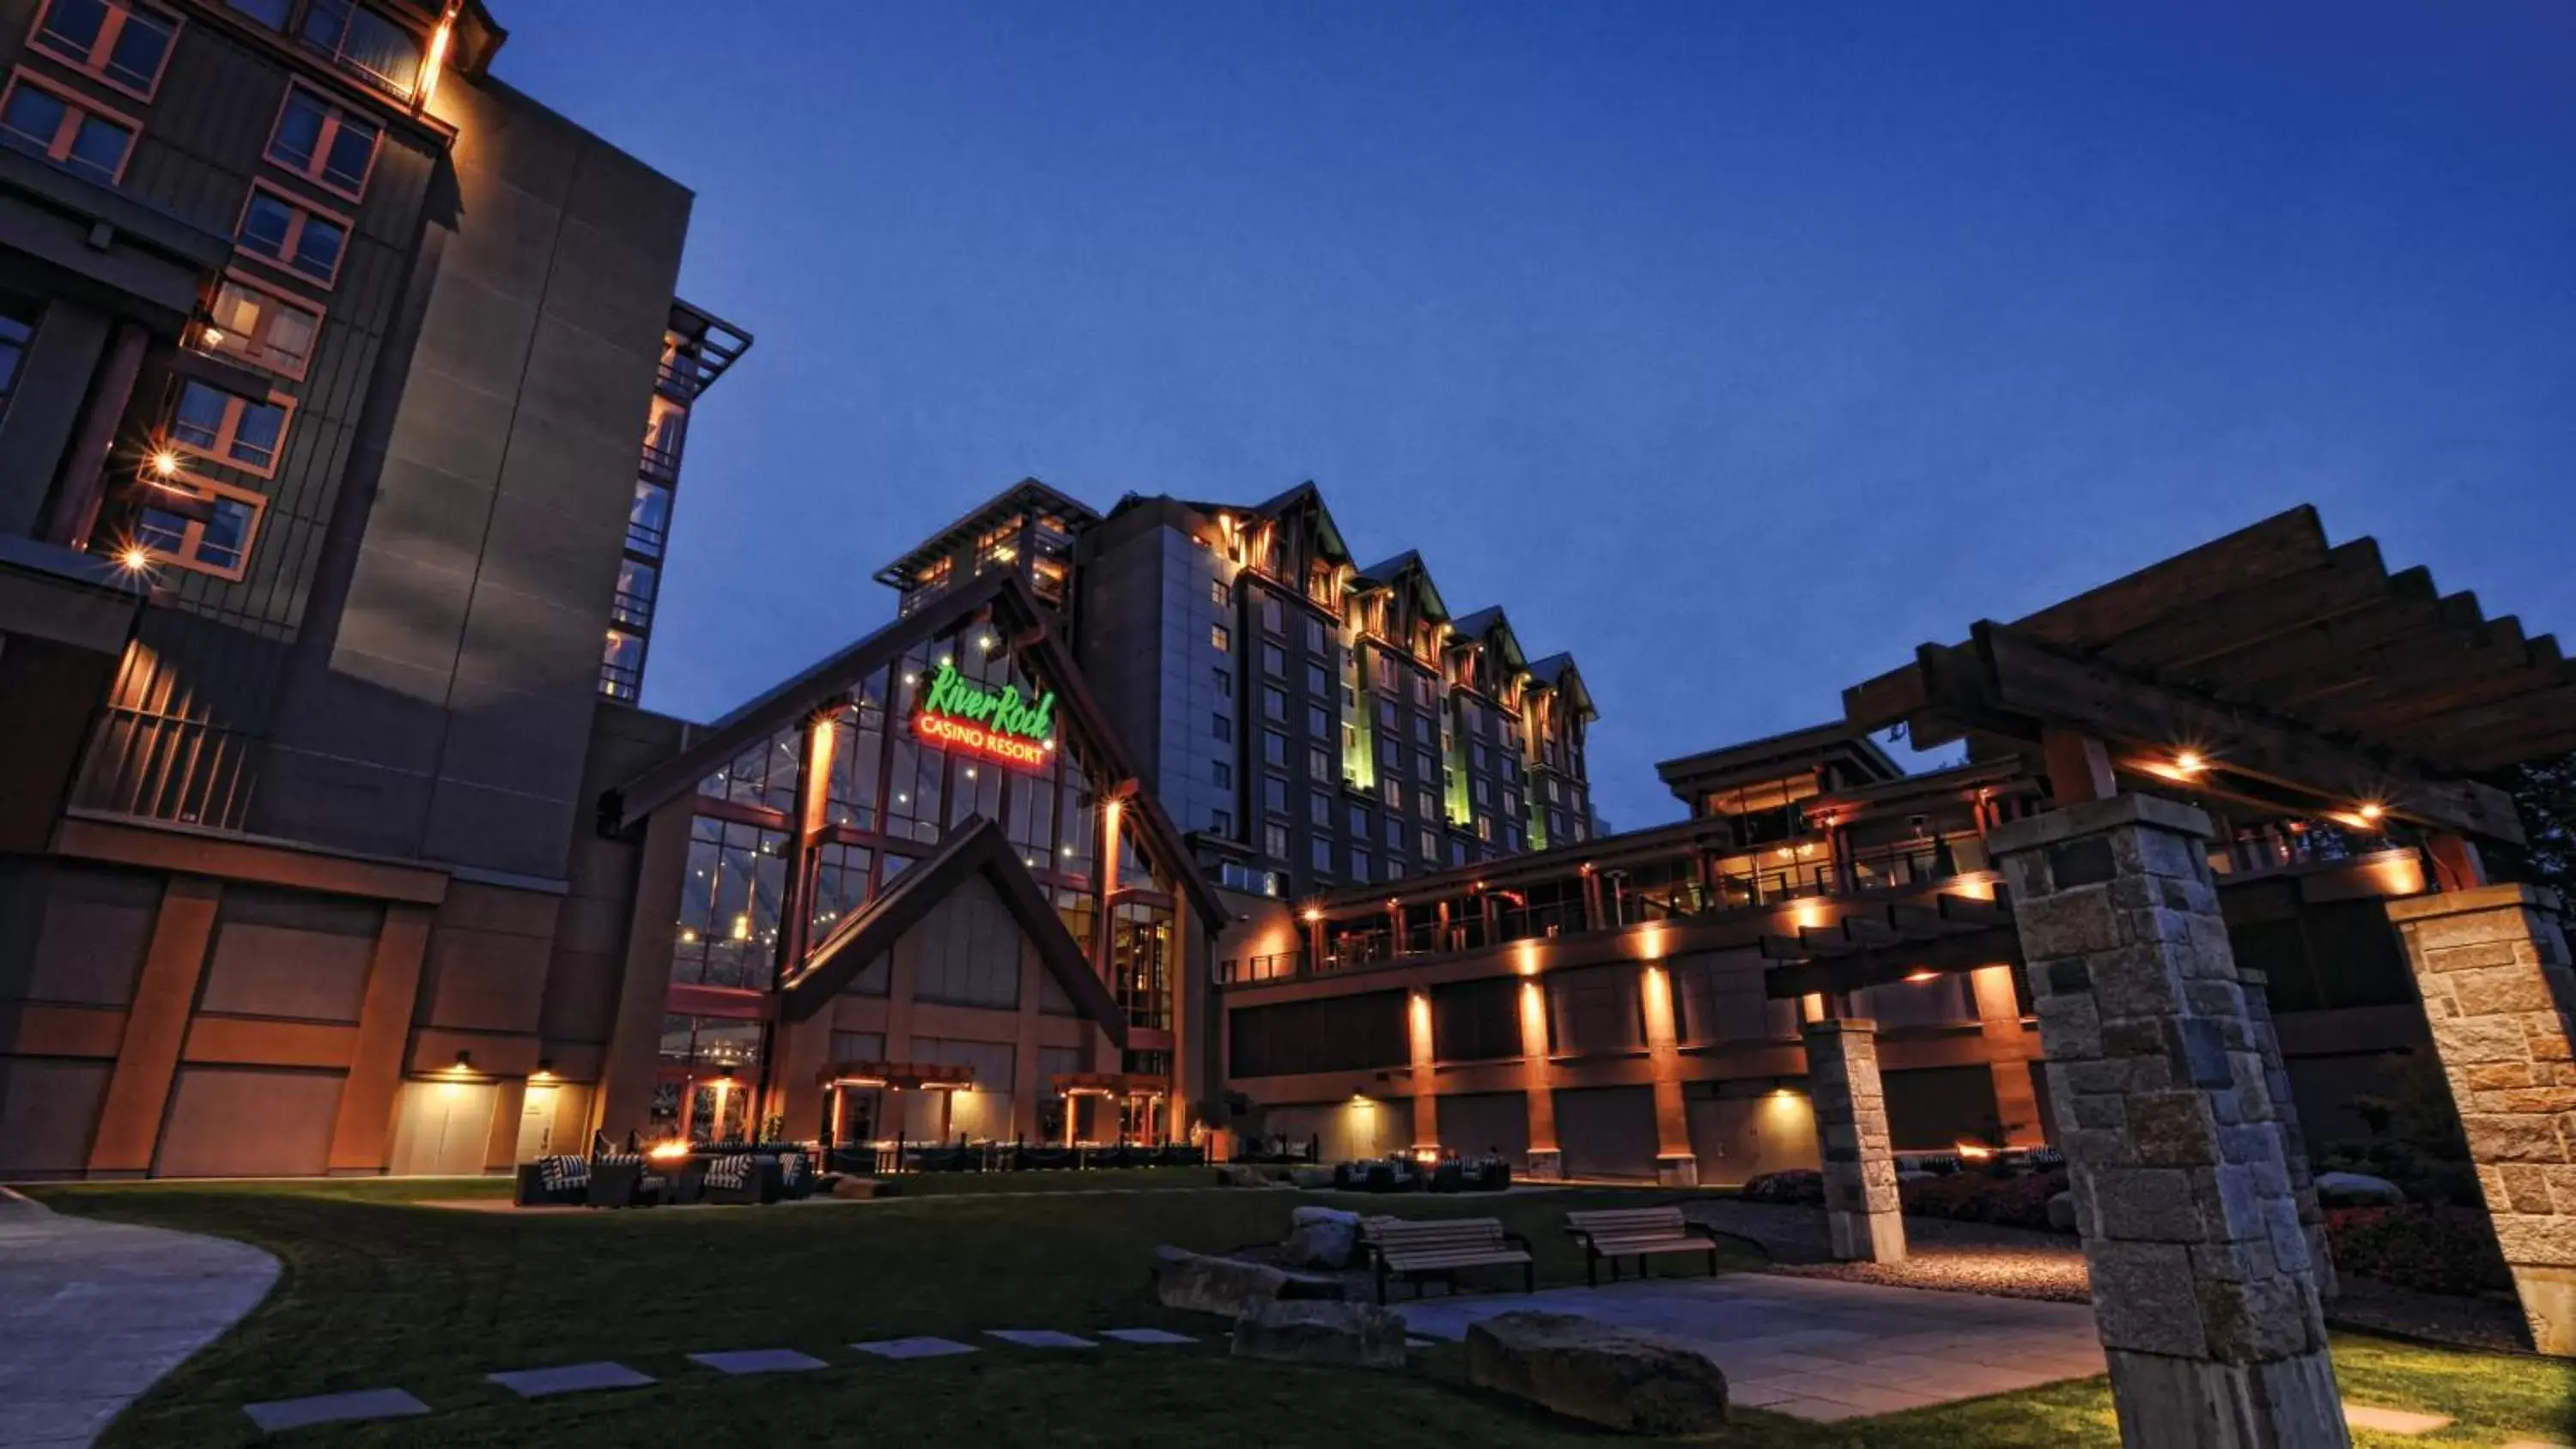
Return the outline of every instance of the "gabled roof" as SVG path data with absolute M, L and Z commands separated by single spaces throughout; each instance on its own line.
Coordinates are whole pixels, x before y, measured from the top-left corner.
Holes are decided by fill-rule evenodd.
M 904 932 L 921 923 L 958 883 L 978 873 L 990 883 L 1039 952 L 1040 959 L 1080 1011 L 1100 1025 L 1118 1048 L 1127 1045 L 1127 1020 L 1106 985 L 1095 972 L 997 822 L 979 817 L 947 833 L 933 854 L 907 870 L 859 912 L 845 919 L 812 950 L 802 970 L 785 983 L 779 1005 L 784 1021 L 807 1020 L 841 994 L 864 966 L 891 949 Z
M 752 745 L 798 723 L 810 712 L 840 700 L 870 674 L 893 663 L 912 645 L 963 626 L 989 608 L 1009 639 L 1052 685 L 1068 718 L 1089 749 L 1094 787 L 1106 790 L 1141 778 L 1036 598 L 1016 574 L 998 574 L 951 588 L 758 697 L 698 736 L 685 749 L 603 797 L 600 819 L 612 828 L 633 829 L 656 808 L 696 789 L 698 782 Z M 1161 870 L 1186 894 L 1211 931 L 1223 927 L 1232 914 L 1199 871 L 1171 818 L 1149 791 L 1136 790 L 1128 813 Z
M 1695 793 L 1738 778 L 1788 768 L 1800 768 L 1830 758 L 1843 758 L 1879 781 L 1905 779 L 1905 772 L 1872 738 L 1869 730 L 1837 720 L 1743 742 L 1657 763 L 1657 776 L 1687 801 Z
M 1452 648 L 1471 642 L 1484 644 L 1494 649 L 1498 657 L 1494 662 L 1493 677 L 1507 686 L 1510 680 L 1528 667 L 1525 653 L 1501 606 L 1487 606 L 1452 621 Z
M 1568 698 L 1586 720 L 1598 719 L 1598 713 L 1571 654 L 1567 652 L 1559 652 L 1535 661 L 1528 667 L 1540 681 Z
M 1450 619 L 1450 612 L 1432 580 L 1426 565 L 1416 550 L 1406 550 L 1376 564 L 1357 571 L 1356 578 L 1360 592 L 1373 587 L 1392 587 L 1407 577 L 1413 581 L 1430 616 L 1444 621 Z

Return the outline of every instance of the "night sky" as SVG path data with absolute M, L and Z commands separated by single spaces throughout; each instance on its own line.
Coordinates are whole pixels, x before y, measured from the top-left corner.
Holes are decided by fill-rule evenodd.
M 1363 561 L 1416 546 L 1454 611 L 1501 601 L 1532 656 L 1572 649 L 1602 708 L 1590 762 L 1601 811 L 1622 829 L 1678 816 L 1653 761 L 1836 716 L 1840 690 L 1985 617 L 2008 618 L 2306 500 L 2338 541 L 2364 534 L 2537 633 L 2576 625 L 2576 8 L 2562 3 L 2040 4 L 919 4 L 901 9 L 807 0 L 491 0 L 511 36 L 496 73 L 697 191 L 683 295 L 755 333 L 757 346 L 704 404 L 691 437 L 644 703 L 707 719 L 892 616 L 874 569 L 984 497 L 1030 474 L 1104 509 L 1125 491 L 1249 502 L 1312 477 Z

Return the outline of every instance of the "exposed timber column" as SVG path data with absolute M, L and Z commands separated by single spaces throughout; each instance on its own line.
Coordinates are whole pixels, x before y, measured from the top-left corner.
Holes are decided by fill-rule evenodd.
M 1968 973 L 1997 1105 L 1997 1116 L 2009 1144 L 2016 1146 L 2038 1146 L 2044 1142 L 2035 1077 L 2038 1064 L 2032 1060 L 2010 965 L 1980 967 Z
M 1416 987 L 1408 992 L 1407 1011 L 1412 1109 L 1412 1153 L 1418 1158 L 1438 1155 L 1437 1096 L 1434 1077 L 1435 1061 L 1431 998 L 1428 988 Z
M 2181 803 L 2133 794 L 2077 803 L 1996 828 L 1991 843 L 2007 879 L 2040 1024 L 2061 1147 L 2065 1152 L 2124 1444 L 2131 1449 L 2249 1449 L 2350 1444 L 2328 1354 L 2314 1267 L 2291 1187 L 2284 1136 L 2207 865 L 2208 817 Z
M 1640 986 L 1658 1140 L 1657 1178 L 1663 1186 L 1696 1186 L 1698 1181 L 1696 1160 L 1689 1133 L 1682 1081 L 1671 974 L 1662 964 L 1648 963 L 1641 972 Z
M 1562 1165 L 1553 1106 L 1548 1021 L 1544 989 L 1537 979 L 1523 978 L 1518 992 L 1523 1058 L 1523 1080 L 1528 1120 L 1527 1175 L 1534 1179 L 1551 1180 L 1562 1178 Z
M 2571 1059 L 2571 1018 L 2576 1018 L 2576 983 L 2555 893 L 2523 885 L 2495 885 L 2389 901 L 2387 911 L 2401 933 L 2492 1220 L 2536 1347 L 2544 1353 L 2576 1357 L 2576 1059 Z
M 2320 1298 L 2334 1299 L 2340 1290 L 2322 1210 L 2291 1085 L 2269 1001 L 2267 973 L 2239 965 L 2239 978 L 2245 997 L 2249 1023 L 2264 1069 L 2282 1137 L 2290 1185 L 2297 1208 L 2302 1235 L 2306 1238 Z
M 215 926 L 222 885 L 208 878 L 181 875 L 169 877 L 150 937 L 100 1114 L 87 1166 L 92 1177 L 142 1176 L 149 1172 L 155 1160 L 166 1109 Z
M 1908 1257 L 1882 1085 L 1876 1054 L 1875 1022 L 1864 1019 L 1833 1019 L 1808 1023 L 1803 1030 L 1811 1097 L 1822 1162 L 1831 1252 L 1840 1261 L 1898 1262 Z

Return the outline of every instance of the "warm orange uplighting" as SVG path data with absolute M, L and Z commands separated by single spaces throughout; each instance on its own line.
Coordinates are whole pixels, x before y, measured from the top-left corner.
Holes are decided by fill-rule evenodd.
M 141 572 L 150 562 L 149 554 L 140 545 L 129 545 L 120 551 L 117 557 L 118 564 L 128 572 Z
M 226 334 L 220 329 L 211 325 L 203 328 L 201 334 L 203 343 L 208 346 L 221 346 L 226 339 Z
M 1324 918 L 1324 914 L 1320 908 L 1308 907 L 1301 914 L 1301 919 L 1308 924 L 1320 923 Z
M 2176 754 L 2173 761 L 2173 768 L 2185 774 L 2196 774 L 2206 768 L 2206 760 L 2197 751 L 2183 750 Z
M 2385 807 L 2377 802 L 2365 802 L 2359 808 L 2358 814 L 2366 821 L 2377 822 L 2385 815 Z
M 687 1158 L 693 1150 L 688 1142 L 681 1139 L 669 1139 L 655 1144 L 648 1149 L 646 1155 L 652 1162 L 668 1164 Z
M 434 97 L 446 55 L 451 44 L 457 6 L 450 4 L 432 32 L 422 68 L 419 87 L 414 106 L 414 114 L 420 113 Z
M 1941 973 L 1928 969 L 1920 969 L 1909 973 L 1903 978 L 1906 983 L 1913 984 L 1923 984 L 1936 980 Z
M 1992 1159 L 1996 1154 L 1995 1149 L 1985 1145 L 1963 1141 L 1954 1142 L 1954 1151 L 1961 1158 L 1968 1161 L 1982 1161 Z
M 164 478 L 175 476 L 181 465 L 180 455 L 174 450 L 165 448 L 154 452 L 150 459 L 151 470 L 158 476 Z

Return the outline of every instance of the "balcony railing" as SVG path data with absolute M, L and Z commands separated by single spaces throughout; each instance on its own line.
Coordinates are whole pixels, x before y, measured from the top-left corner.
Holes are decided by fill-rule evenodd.
M 1543 940 L 1811 898 L 1875 892 L 1929 883 L 1988 868 L 1982 841 L 1971 832 L 1863 850 L 1849 858 L 1853 891 L 1845 891 L 1833 860 L 1822 858 L 1781 861 L 1778 868 L 1629 886 L 1608 872 L 1601 883 L 1599 921 L 1589 920 L 1582 901 L 1558 901 L 1529 906 L 1502 904 L 1488 911 L 1470 900 L 1446 922 L 1418 919 L 1418 906 L 1400 928 L 1384 917 L 1360 916 L 1326 925 L 1323 954 L 1289 953 L 1221 963 L 1217 980 L 1228 985 L 1329 974 L 1397 960 L 1439 957 L 1483 950 L 1523 940 Z
M 641 447 L 639 470 L 643 476 L 668 486 L 675 486 L 680 464 L 680 450 L 675 447 L 660 447 L 648 442 Z

